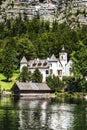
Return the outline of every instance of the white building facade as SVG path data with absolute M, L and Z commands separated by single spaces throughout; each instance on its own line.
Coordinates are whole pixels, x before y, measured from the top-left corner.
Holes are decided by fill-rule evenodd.
M 20 63 L 20 72 L 24 66 L 27 66 L 31 72 L 32 73 L 34 72 L 37 67 L 43 76 L 43 82 L 47 81 L 46 80 L 46 76 L 47 77 L 51 75 L 52 77 L 53 75 L 58 76 L 62 81 L 62 77 L 65 76 L 71 76 L 73 75 L 71 71 L 72 63 L 72 61 L 71 60 L 67 61 L 67 53 L 66 53 L 64 48 L 62 48 L 61 52 L 59 54 L 59 58 L 56 58 L 54 54 L 49 58 L 45 59 L 36 59 L 28 61 L 27 61 L 25 57 L 23 57 Z

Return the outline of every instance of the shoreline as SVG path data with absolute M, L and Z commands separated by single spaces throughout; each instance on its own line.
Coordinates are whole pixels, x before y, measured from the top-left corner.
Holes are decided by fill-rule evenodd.
M 68 92 L 56 92 L 54 93 L 50 93 L 49 96 L 44 97 L 46 98 L 53 98 L 51 99 L 60 98 L 72 98 L 77 99 L 75 98 L 86 99 L 87 101 L 87 93 L 79 92 L 70 93 Z M 0 92 L 0 97 L 8 97 L 6 98 L 10 97 L 8 98 L 13 97 L 15 96 L 13 96 L 11 91 L 5 91 L 7 90 Z M 31 95 L 33 94 L 27 96 L 28 97 L 24 96 L 19 95 L 21 96 L 18 97 L 22 98 L 26 98 L 24 99 L 28 98 L 32 98 L 32 96 Z M 43 100 L 44 96 L 42 95 L 43 96 L 39 95 L 37 96 L 34 96 L 34 100 L 35 99 L 38 97 L 41 99 L 42 98 Z
M 87 99 L 87 93 L 79 92 L 70 93 L 68 92 L 56 92 L 52 94 L 51 93 L 51 98 L 83 98 Z

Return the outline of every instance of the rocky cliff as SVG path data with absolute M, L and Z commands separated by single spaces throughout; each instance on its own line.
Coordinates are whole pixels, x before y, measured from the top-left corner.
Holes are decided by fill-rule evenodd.
M 45 20 L 50 20 L 51 22 L 56 19 L 57 21 L 61 22 L 65 21 L 69 24 L 71 25 L 72 23 L 72 27 L 76 25 L 76 23 L 79 24 L 87 24 L 87 0 L 6 0 L 3 2 L 2 3 L 0 7 L 0 21 L 2 21 L 6 19 L 7 18 L 15 18 L 19 16 L 20 13 L 22 17 L 23 18 L 28 17 L 26 18 L 33 19 L 31 18 L 39 14 L 40 18 L 44 19 Z

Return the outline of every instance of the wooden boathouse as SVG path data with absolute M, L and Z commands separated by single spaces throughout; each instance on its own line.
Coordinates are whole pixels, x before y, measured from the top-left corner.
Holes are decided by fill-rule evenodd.
M 15 83 L 11 89 L 12 93 L 14 96 L 27 97 L 38 97 L 36 96 L 41 97 L 49 97 L 51 90 L 46 83 L 39 83 L 25 82 L 19 82 Z

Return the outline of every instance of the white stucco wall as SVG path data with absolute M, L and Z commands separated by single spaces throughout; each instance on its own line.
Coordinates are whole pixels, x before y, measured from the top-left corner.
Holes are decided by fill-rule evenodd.
M 65 75 L 67 76 L 71 76 L 70 71 L 71 66 L 72 68 L 72 61 L 70 59 L 65 68 Z
M 67 53 L 66 52 L 63 52 L 59 53 L 59 60 L 56 59 L 55 61 L 52 61 L 48 59 L 47 63 L 48 61 L 48 68 L 43 68 L 45 67 L 41 68 L 38 68 L 41 73 L 43 76 L 43 82 L 47 81 L 46 80 L 46 76 L 47 78 L 50 74 L 51 76 L 50 70 L 54 71 L 53 72 L 52 75 L 59 76 L 59 77 L 61 80 L 63 76 L 71 76 L 70 68 L 71 68 L 72 63 L 71 59 L 68 63 L 67 60 Z M 22 70 L 23 66 L 27 66 L 27 63 L 21 63 L 20 66 L 20 72 Z M 31 72 L 32 74 L 35 70 L 35 68 L 29 68 L 29 69 Z M 47 74 L 46 75 L 46 71 L 47 69 L 49 73 Z M 53 58 L 52 60 L 54 60 Z M 60 76 L 59 74 L 60 72 Z
M 43 76 L 43 82 L 47 81 L 46 80 L 46 77 L 50 76 L 48 75 L 50 74 L 46 74 L 46 70 L 50 71 L 48 70 L 50 69 L 46 68 L 44 69 L 39 69 L 41 73 Z
M 43 69 L 39 69 L 39 70 L 43 76 L 43 78 L 42 82 L 45 82 L 46 81 L 46 77 L 50 76 L 48 75 L 50 74 L 46 74 L 46 70 L 50 71 L 49 70 L 49 68 L 44 68 L 46 69 L 41 68 Z M 30 69 L 31 73 L 34 73 L 35 69 L 31 68 L 33 69 Z
M 64 68 L 67 63 L 67 53 L 63 52 L 61 53 L 59 53 L 59 58 L 62 65 L 63 67 L 64 65 Z
M 21 63 L 20 66 L 20 72 L 21 72 L 23 67 L 26 66 L 27 68 L 27 64 L 25 63 Z
M 54 62 L 50 62 L 50 68 L 48 69 L 53 70 L 53 74 L 52 75 L 58 76 L 58 71 L 57 73 L 58 66 L 57 62 L 53 61 Z

